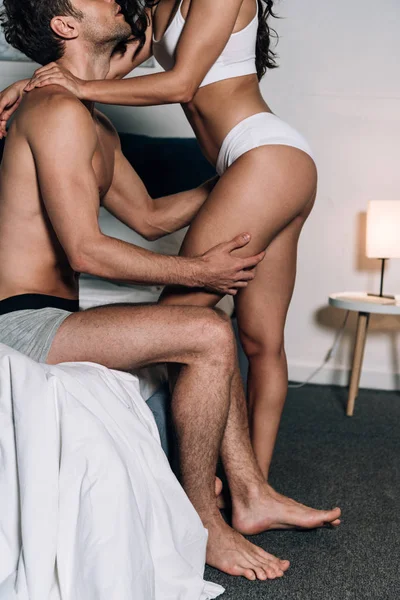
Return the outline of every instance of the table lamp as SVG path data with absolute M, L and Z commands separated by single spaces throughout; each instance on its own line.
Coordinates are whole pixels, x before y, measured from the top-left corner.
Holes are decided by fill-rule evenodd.
M 366 245 L 366 254 L 368 258 L 376 258 L 382 261 L 381 267 L 380 294 L 369 294 L 367 295 L 390 298 L 394 298 L 394 296 L 387 296 L 383 294 L 383 286 L 385 265 L 385 261 L 390 258 L 400 258 L 400 200 L 398 201 L 370 201 L 368 205 L 367 220 Z

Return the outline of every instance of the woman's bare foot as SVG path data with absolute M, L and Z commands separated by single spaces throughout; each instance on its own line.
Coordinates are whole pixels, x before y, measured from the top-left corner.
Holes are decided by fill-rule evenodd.
M 312 529 L 327 526 L 339 526 L 341 511 L 338 507 L 331 510 L 317 510 L 301 504 L 276 492 L 268 484 L 264 484 L 257 492 L 251 494 L 244 500 L 233 498 L 232 524 L 234 529 L 244 534 L 251 535 L 273 529 L 288 529 L 292 528 L 303 529 Z
M 216 476 L 215 481 L 215 492 L 217 503 L 218 509 L 222 509 L 226 508 L 226 504 L 225 499 L 223 493 L 223 484 L 220 478 Z
M 226 524 L 221 517 L 218 517 L 211 523 L 206 524 L 209 535 L 207 549 L 207 556 L 206 560 L 207 564 L 219 570 L 231 575 L 242 576 L 250 580 L 261 580 L 274 579 L 283 576 L 284 572 L 289 568 L 290 563 L 286 560 L 281 560 L 253 544 L 247 540 L 241 535 Z

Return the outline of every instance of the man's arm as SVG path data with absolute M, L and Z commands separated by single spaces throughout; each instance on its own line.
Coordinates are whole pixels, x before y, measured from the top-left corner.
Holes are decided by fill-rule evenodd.
M 235 294 L 239 288 L 246 286 L 248 281 L 254 278 L 254 272 L 248 271 L 262 260 L 264 253 L 252 258 L 244 259 L 233 256 L 232 251 L 247 244 L 249 240 L 240 235 L 232 241 L 220 245 L 200 257 L 194 258 L 163 256 L 102 234 L 98 224 L 99 198 L 97 182 L 92 163 L 98 142 L 97 135 L 90 113 L 83 104 L 62 94 L 54 93 L 35 108 L 37 115 L 30 113 L 26 126 L 27 138 L 34 156 L 40 189 L 45 207 L 55 232 L 74 270 L 105 278 L 131 282 L 180 285 L 192 287 L 204 287 L 220 294 Z M 46 119 L 41 118 L 45 111 Z
M 153 241 L 178 230 L 190 224 L 206 200 L 218 179 L 214 178 L 194 189 L 155 199 L 150 197 L 143 183 L 126 158 L 122 154 L 119 139 L 116 151 L 114 179 L 111 187 L 102 202 L 105 208 L 121 221 L 147 239 Z

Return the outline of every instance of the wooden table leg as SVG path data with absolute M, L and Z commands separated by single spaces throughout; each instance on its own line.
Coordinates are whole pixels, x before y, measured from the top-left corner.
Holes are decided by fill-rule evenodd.
M 358 394 L 362 365 L 364 355 L 366 336 L 370 315 L 367 313 L 359 312 L 358 317 L 356 336 L 351 376 L 349 393 L 347 407 L 347 416 L 353 416 L 354 410 L 355 400 Z

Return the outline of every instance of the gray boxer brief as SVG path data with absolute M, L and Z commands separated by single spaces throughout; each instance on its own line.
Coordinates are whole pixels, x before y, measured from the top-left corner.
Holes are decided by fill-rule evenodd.
M 45 363 L 53 341 L 58 330 L 61 325 L 73 312 L 52 306 L 47 306 L 42 308 L 19 310 L 13 310 L 4 314 L 0 314 L 0 342 L 20 352 L 34 360 L 41 363 Z

